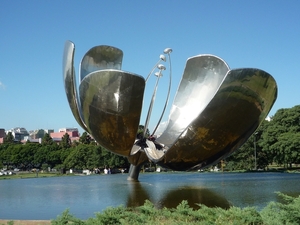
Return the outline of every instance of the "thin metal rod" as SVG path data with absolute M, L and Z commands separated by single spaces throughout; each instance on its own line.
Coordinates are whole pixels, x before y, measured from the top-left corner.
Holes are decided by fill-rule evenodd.
M 155 99 L 158 86 L 159 80 L 162 74 L 161 75 L 161 70 L 160 70 L 157 78 L 154 90 L 151 101 L 147 115 L 145 124 L 144 129 L 143 136 L 144 138 L 147 131 L 151 115 Z
M 161 61 L 161 59 L 159 59 L 159 60 L 154 66 L 151 70 L 147 77 L 146 76 L 145 82 L 147 82 L 147 80 L 148 80 L 150 76 L 156 68 L 157 66 Z
M 160 55 L 160 59 L 158 61 L 154 66 L 150 72 L 147 76 L 145 80 L 146 83 L 147 81 L 153 72 L 159 64 L 161 61 L 166 61 L 165 56 L 164 55 Z
M 167 97 L 164 107 L 164 108 L 161 115 L 159 120 L 156 126 L 151 135 L 152 136 L 154 135 L 158 127 L 159 126 L 164 114 L 169 101 L 170 92 L 171 88 L 172 78 L 172 73 L 171 60 L 170 53 L 168 53 L 169 63 L 169 71 L 170 69 L 169 78 L 169 85 Z

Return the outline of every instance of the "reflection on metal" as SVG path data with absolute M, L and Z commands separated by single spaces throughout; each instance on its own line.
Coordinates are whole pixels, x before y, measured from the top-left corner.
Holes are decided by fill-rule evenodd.
M 175 170 L 185 170 L 196 166 L 200 168 L 208 166 L 215 163 L 229 155 L 246 141 L 257 128 L 262 121 L 267 115 L 273 105 L 277 92 L 276 84 L 273 78 L 264 71 L 256 69 L 238 69 L 229 71 L 226 77 L 213 98 L 197 118 L 193 120 L 179 137 L 175 144 L 169 149 L 159 163 L 160 164 Z
M 214 96 L 224 78 L 229 70 L 229 68 L 223 60 L 213 55 L 202 55 L 190 58 L 187 61 L 186 67 L 175 98 L 174 102 L 172 106 L 168 124 L 166 129 L 158 139 L 158 141 L 165 144 L 167 148 L 170 148 L 192 121 L 196 119 Z
M 87 128 L 85 124 L 82 119 L 79 103 L 77 92 L 77 87 L 75 78 L 74 63 L 74 59 L 75 47 L 73 43 L 68 41 L 65 44 L 63 60 L 63 74 L 65 90 L 70 107 L 73 114 L 75 118 L 78 123 L 85 131 L 90 132 Z
M 163 132 L 159 133 L 162 117 L 164 113 L 169 99 L 172 76 L 171 69 L 170 48 L 164 50 L 164 54 L 168 55 L 170 77 L 167 98 L 157 125 L 149 137 L 146 134 L 157 91 L 159 80 L 165 67 L 161 62 L 166 62 L 167 58 L 161 54 L 159 60 L 146 79 L 138 75 L 121 70 L 123 52 L 119 49 L 108 46 L 97 46 L 89 50 L 84 56 L 80 64 L 79 95 L 77 89 L 74 68 L 74 56 L 75 48 L 73 42 L 67 41 L 65 45 L 63 64 L 63 74 L 66 93 L 70 107 L 75 118 L 81 127 L 93 136 L 98 143 L 110 151 L 127 157 L 134 166 L 131 173 L 135 180 L 138 176 L 138 169 L 149 159 L 155 163 L 176 170 L 186 170 L 206 167 L 217 162 L 230 154 L 245 142 L 258 127 L 268 114 L 277 97 L 277 84 L 271 75 L 261 70 L 248 68 L 230 70 L 225 61 L 214 55 L 200 55 L 189 58 L 171 108 L 170 115 Z M 155 70 L 159 70 L 155 74 L 157 79 L 145 123 L 144 132 L 137 134 L 146 82 Z M 156 140 L 155 136 L 159 136 Z
M 97 46 L 92 48 L 84 55 L 84 56 L 81 61 L 80 66 L 80 81 L 82 81 L 84 77 L 91 73 L 95 71 L 107 69 L 113 69 L 120 70 L 122 65 L 123 52 L 119 49 L 109 46 Z
M 79 88 L 82 116 L 82 118 L 91 134 L 103 147 L 118 154 L 127 155 L 130 151 L 135 140 L 141 112 L 145 82 L 144 78 L 130 73 L 118 70 L 107 69 L 93 72 L 84 77 L 80 84 Z

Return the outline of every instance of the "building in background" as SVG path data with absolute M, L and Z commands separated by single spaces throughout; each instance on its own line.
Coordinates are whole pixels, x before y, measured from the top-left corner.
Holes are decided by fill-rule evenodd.
M 62 137 L 67 133 L 68 134 L 71 141 L 71 142 L 75 141 L 79 141 L 80 134 L 79 133 L 78 129 L 76 128 L 62 128 L 58 130 L 60 131 L 58 132 L 56 132 L 50 133 L 50 135 L 53 140 L 53 141 L 57 142 L 61 141 Z
M 5 129 L 1 128 L 0 129 L 0 144 L 3 143 L 4 139 L 6 136 Z
M 10 131 L 11 132 L 13 136 L 15 141 L 21 141 L 19 142 L 26 140 L 28 138 L 29 134 L 29 133 L 25 128 L 21 127 L 17 127 L 6 131 L 5 132 L 7 135 Z
M 56 142 L 60 142 L 63 136 L 64 136 L 67 132 L 71 140 L 71 142 L 75 141 L 79 141 L 80 135 L 80 134 L 77 128 L 60 128 L 58 132 L 54 132 L 54 129 L 38 129 L 33 131 L 29 131 L 29 133 L 25 128 L 17 127 L 7 130 L 0 128 L 0 144 L 3 143 L 4 139 L 9 132 L 11 132 L 16 142 L 20 142 L 24 143 L 28 141 L 36 143 L 41 143 L 42 140 L 46 133 L 48 133 L 52 139 Z
M 54 130 L 52 129 L 36 129 L 38 130 L 30 131 L 29 132 L 30 139 L 36 139 L 43 138 L 47 132 L 49 134 L 54 133 Z

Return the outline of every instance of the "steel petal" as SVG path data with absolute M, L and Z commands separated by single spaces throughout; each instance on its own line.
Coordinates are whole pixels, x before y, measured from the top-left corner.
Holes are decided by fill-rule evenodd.
M 156 159 L 159 159 L 163 157 L 164 153 L 164 151 L 160 150 L 157 149 L 154 142 L 150 141 L 151 140 L 146 140 L 146 143 L 148 147 L 146 148 L 144 148 L 144 150 L 148 158 L 155 163 L 159 160 Z
M 75 44 L 70 41 L 66 41 L 64 49 L 63 62 L 63 75 L 65 90 L 69 104 L 69 105 L 74 116 L 79 125 L 86 131 L 89 132 L 86 126 L 82 120 L 81 113 L 79 109 L 80 107 L 80 103 L 78 99 L 78 95 L 76 89 L 77 88 L 75 76 L 74 65 L 74 60 Z
M 186 170 L 196 166 L 200 168 L 205 167 L 217 162 L 230 154 L 244 143 L 258 127 L 268 114 L 277 97 L 277 86 L 275 81 L 271 75 L 259 69 L 236 69 L 229 72 L 216 95 L 201 114 L 191 123 L 186 131 L 181 136 L 171 149 L 167 151 L 163 159 L 158 163 L 174 170 Z
M 174 100 L 169 118 L 167 127 L 157 141 L 164 144 L 168 148 L 170 148 L 193 120 L 197 118 L 202 111 L 211 100 L 217 91 L 223 80 L 229 70 L 229 68 L 225 61 L 218 57 L 213 55 L 199 55 L 188 59 L 186 65 L 185 70 Z
M 145 152 L 143 151 L 139 151 L 137 152 L 133 155 L 131 155 L 127 157 L 129 162 L 134 165 L 136 166 L 140 166 L 147 162 L 149 162 L 149 160 Z
M 79 88 L 81 104 L 81 109 L 83 113 L 83 119 L 90 131 L 90 133 L 100 145 L 113 152 L 125 156 L 129 156 L 137 134 L 142 106 L 143 97 L 145 85 L 145 79 L 140 76 L 126 72 L 117 70 L 101 70 L 89 74 L 85 76 L 81 83 Z
M 112 69 L 121 70 L 123 56 L 123 52 L 119 49 L 111 46 L 102 45 L 100 46 L 96 46 L 90 49 L 84 56 L 81 61 L 80 66 L 80 81 L 87 75 L 95 71 L 106 69 Z

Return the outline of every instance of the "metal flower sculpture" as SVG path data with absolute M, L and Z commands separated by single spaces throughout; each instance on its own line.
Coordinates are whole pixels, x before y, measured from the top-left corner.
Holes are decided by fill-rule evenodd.
M 214 55 L 200 55 L 192 57 L 187 60 L 186 66 L 174 100 L 166 127 L 160 136 L 154 139 L 156 132 L 166 108 L 170 93 L 171 81 L 171 49 L 166 49 L 160 59 L 146 79 L 141 76 L 121 70 L 123 52 L 119 49 L 109 46 L 97 46 L 90 49 L 81 60 L 79 75 L 79 96 L 77 92 L 77 87 L 75 79 L 74 62 L 75 45 L 68 40 L 65 44 L 63 63 L 63 71 L 65 90 L 70 107 L 75 118 L 81 127 L 93 136 L 97 142 L 111 152 L 127 157 L 132 165 L 129 177 L 137 180 L 141 165 L 150 160 L 164 167 L 181 171 L 196 168 L 203 168 L 213 164 L 228 156 L 244 143 L 253 133 L 268 114 L 277 97 L 277 84 L 271 75 L 259 69 L 246 68 L 230 70 L 225 61 Z M 170 78 L 167 98 L 158 123 L 151 135 L 146 134 L 159 80 L 165 67 L 161 62 L 166 60 L 167 54 L 169 62 Z M 145 85 L 147 80 L 157 67 L 157 79 L 143 131 L 137 135 L 140 122 Z

